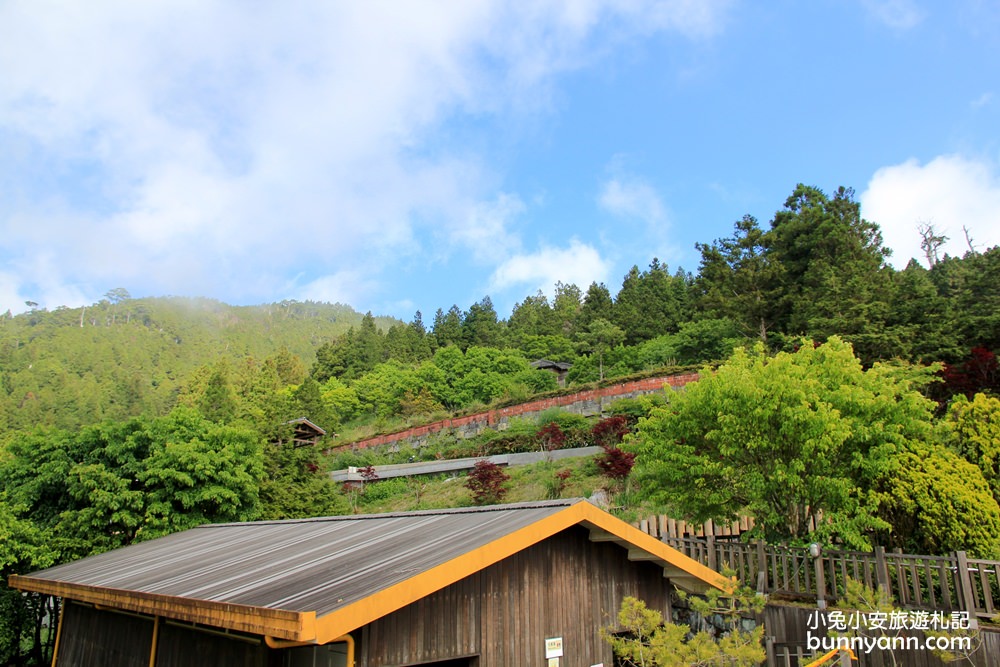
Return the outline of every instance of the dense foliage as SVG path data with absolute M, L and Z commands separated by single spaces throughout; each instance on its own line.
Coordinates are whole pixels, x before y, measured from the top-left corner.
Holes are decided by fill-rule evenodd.
M 353 511 L 358 498 L 333 487 L 323 474 L 327 464 L 315 449 L 289 447 L 291 421 L 304 416 L 327 431 L 321 450 L 342 433 L 344 440 L 556 390 L 556 375 L 530 365 L 540 359 L 571 364 L 569 387 L 673 366 L 723 361 L 739 346 L 760 345 L 736 355 L 719 371 L 647 418 L 635 443 L 642 494 L 690 519 L 752 511 L 768 536 L 804 538 L 807 512 L 823 509 L 825 536 L 854 544 L 882 543 L 917 550 L 965 548 L 980 554 L 994 553 L 1000 476 L 996 394 L 1000 388 L 1000 248 L 971 248 L 963 257 L 929 256 L 927 268 L 913 260 L 902 271 L 890 267 L 877 224 L 864 220 L 851 189 L 839 188 L 831 195 L 800 184 L 765 228 L 748 215 L 735 223 L 733 236 L 698 245 L 702 262 L 695 273 L 653 261 L 630 268 L 616 294 L 603 284 L 556 284 L 553 296 L 528 295 L 503 319 L 488 295 L 468 308 L 439 308 L 427 326 L 418 311 L 409 323 L 357 312 L 345 305 L 293 301 L 238 308 L 207 299 L 135 298 L 119 287 L 91 306 L 0 314 L 0 569 L 4 577 L 209 521 L 291 517 Z M 497 450 L 567 446 L 596 440 L 605 447 L 604 473 L 619 482 L 627 478 L 632 454 L 617 447 L 624 425 L 607 423 L 599 433 L 562 416 L 495 437 Z M 38 600 L 13 594 L 0 585 L 0 662 L 29 653 L 39 661 Z M 940 383 L 923 387 L 927 374 L 904 365 L 941 363 Z M 625 414 L 633 425 L 653 403 L 633 401 Z M 961 520 L 944 503 L 973 508 Z
M 980 429 L 969 427 L 962 402 L 952 410 L 955 433 L 950 439 L 975 462 L 966 461 L 950 449 L 933 420 L 934 404 L 916 389 L 928 380 L 929 369 L 879 364 L 865 370 L 848 344 L 833 336 L 825 345 L 804 345 L 795 352 L 767 356 L 760 344 L 751 352 L 740 348 L 728 361 L 642 419 L 629 447 L 637 453 L 637 475 L 643 497 L 675 516 L 722 520 L 750 514 L 757 522 L 756 530 L 769 540 L 836 540 L 857 548 L 871 548 L 873 542 L 903 547 L 917 553 L 938 553 L 962 548 L 986 558 L 1000 555 L 1000 511 L 979 465 L 991 470 L 993 444 L 990 434 L 979 438 Z

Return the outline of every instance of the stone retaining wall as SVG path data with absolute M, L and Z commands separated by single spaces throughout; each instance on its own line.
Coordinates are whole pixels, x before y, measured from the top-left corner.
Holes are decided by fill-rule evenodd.
M 511 418 L 527 417 L 552 408 L 558 408 L 586 416 L 602 415 L 605 407 L 615 400 L 658 392 L 667 387 L 678 388 L 698 379 L 698 373 L 685 374 L 636 380 L 571 394 L 538 400 L 461 417 L 444 420 L 394 433 L 381 435 L 343 445 L 355 448 L 366 448 L 397 443 L 405 441 L 414 446 L 422 446 L 429 436 L 448 430 L 459 438 L 473 437 L 487 428 L 505 430 Z

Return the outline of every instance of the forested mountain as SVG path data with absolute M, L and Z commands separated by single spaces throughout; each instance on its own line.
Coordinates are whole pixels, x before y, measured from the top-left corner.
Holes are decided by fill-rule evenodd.
M 307 376 L 322 386 L 323 418 L 331 428 L 355 420 L 455 409 L 504 397 L 518 397 L 550 386 L 546 380 L 534 378 L 523 362 L 541 358 L 573 364 L 570 382 L 587 382 L 673 364 L 688 364 L 725 358 L 735 345 L 759 339 L 771 350 L 791 349 L 803 338 L 822 341 L 835 334 L 850 342 L 864 363 L 889 359 L 960 364 L 977 348 L 992 352 L 1000 348 L 1000 249 L 972 249 L 963 257 L 937 257 L 933 229 L 924 234 L 929 269 L 914 260 L 901 272 L 888 265 L 877 224 L 864 220 L 850 189 L 840 188 L 830 198 L 817 188 L 799 185 L 765 229 L 751 216 L 735 222 L 733 236 L 698 245 L 702 258 L 697 273 L 672 270 L 654 257 L 645 270 L 633 265 L 615 296 L 604 284 L 578 285 L 557 283 L 551 301 L 541 293 L 524 297 L 504 319 L 487 296 L 463 310 L 457 305 L 439 308 L 428 325 L 418 311 L 411 323 L 359 314 L 347 305 L 291 302 L 239 308 L 208 299 L 157 298 L 133 299 L 120 287 L 92 307 L 0 315 L 0 430 L 13 431 L 44 424 L 71 428 L 108 419 L 165 414 L 178 404 L 209 406 L 206 390 L 232 394 L 232 402 L 261 402 L 298 387 Z M 222 417 L 242 412 L 237 406 L 211 416 Z M 244 416 L 261 411 L 243 406 Z
M 111 290 L 99 303 L 83 308 L 59 308 L 51 312 L 35 309 L 17 316 L 0 315 L 0 429 L 22 429 L 41 424 L 71 428 L 108 419 L 121 419 L 145 413 L 160 415 L 170 410 L 197 369 L 226 360 L 235 368 L 258 364 L 273 356 L 279 365 L 311 363 L 318 346 L 360 324 L 363 316 L 346 305 L 291 301 L 252 307 L 230 306 L 214 300 L 171 297 L 132 299 L 123 288 Z M 286 379 L 298 384 L 302 374 L 285 369 Z M 394 320 L 379 317 L 382 327 Z
M 784 409 L 803 421 L 801 453 L 828 431 L 842 436 L 829 455 L 831 474 L 812 480 L 819 492 L 804 503 L 847 515 L 857 545 L 875 540 L 930 549 L 974 548 L 991 555 L 1000 548 L 994 539 L 967 546 L 949 505 L 936 518 L 912 515 L 934 505 L 915 490 L 940 498 L 938 469 L 950 465 L 948 498 L 971 499 L 1000 527 L 997 415 L 1000 386 L 1000 248 L 971 248 L 963 257 L 937 257 L 940 235 L 924 227 L 925 267 L 914 259 L 901 271 L 890 267 L 877 224 L 864 220 L 849 188 L 830 195 L 800 184 L 765 228 L 750 216 L 735 222 L 733 236 L 698 245 L 702 260 L 694 273 L 652 260 L 645 269 L 633 265 L 614 296 L 605 284 L 556 284 L 552 300 L 540 293 L 527 296 L 502 318 L 488 295 L 467 307 L 440 307 L 427 324 L 419 311 L 409 323 L 358 313 L 347 305 L 291 302 L 239 308 L 208 299 L 134 298 L 118 287 L 92 307 L 0 315 L 0 661 L 18 655 L 45 617 L 42 601 L 5 589 L 5 577 L 209 521 L 295 517 L 351 511 L 350 490 L 337 489 L 322 473 L 324 463 L 312 447 L 289 447 L 290 421 L 305 416 L 328 431 L 364 433 L 556 389 L 555 375 L 529 365 L 537 359 L 571 363 L 570 385 L 680 365 L 732 359 L 722 380 L 693 393 L 686 406 L 714 430 L 720 414 L 752 416 L 749 428 L 775 422 L 762 444 L 789 446 Z M 736 486 L 716 480 L 692 487 L 689 478 L 707 452 L 676 452 L 704 434 L 679 437 L 672 407 L 653 412 L 636 434 L 651 439 L 644 465 L 655 466 L 673 456 L 684 462 L 680 487 L 731 492 Z M 716 504 L 722 514 L 745 510 L 775 515 L 773 535 L 781 535 L 788 509 L 759 503 L 757 487 Z M 817 456 L 768 452 L 754 478 L 767 480 L 777 462 L 794 470 L 812 469 Z M 724 457 L 738 465 L 746 441 L 744 424 L 731 419 L 732 445 Z M 883 514 L 863 534 L 855 521 L 869 505 Z M 902 424 L 894 406 L 903 398 L 914 406 Z M 929 531 L 920 541 L 906 541 L 916 525 Z M 912 378 L 932 376 L 944 380 L 928 388 Z M 773 411 L 759 387 L 773 389 Z M 690 504 L 708 513 L 704 495 Z M 842 493 L 830 499 L 831 478 Z M 885 500 L 912 497 L 912 506 Z M 732 350 L 749 344 L 752 356 Z M 721 469 L 712 457 L 703 468 Z

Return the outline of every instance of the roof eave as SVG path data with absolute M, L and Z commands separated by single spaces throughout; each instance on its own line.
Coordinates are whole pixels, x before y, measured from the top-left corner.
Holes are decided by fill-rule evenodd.
M 98 607 L 105 607 L 206 625 L 259 635 L 266 635 L 293 641 L 309 642 L 316 638 L 316 615 L 314 611 L 303 612 L 210 601 L 142 592 L 84 585 L 20 575 L 10 575 L 8 582 L 12 588 L 45 594 L 92 604 Z

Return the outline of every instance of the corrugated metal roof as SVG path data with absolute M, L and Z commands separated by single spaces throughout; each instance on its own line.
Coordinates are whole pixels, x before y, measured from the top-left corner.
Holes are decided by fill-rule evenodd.
M 37 572 L 29 577 L 73 584 L 267 608 L 314 612 L 321 616 L 477 548 L 568 507 L 573 502 L 557 501 L 435 511 L 334 517 L 317 519 L 208 525 Z
M 693 591 L 729 587 L 725 578 L 583 500 L 577 499 L 443 510 L 282 521 L 207 525 L 23 576 L 11 575 L 11 586 L 107 606 L 300 641 L 324 643 L 417 600 L 576 524 L 589 528 L 592 541 L 612 541 L 627 549 L 629 559 L 656 562 L 676 584 Z

